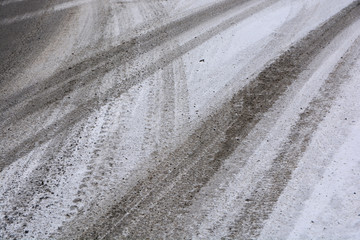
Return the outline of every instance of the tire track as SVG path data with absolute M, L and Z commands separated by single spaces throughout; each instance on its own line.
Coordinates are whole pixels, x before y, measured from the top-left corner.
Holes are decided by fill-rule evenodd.
M 175 92 L 174 98 L 176 111 L 175 109 L 175 136 L 180 138 L 180 142 L 185 135 L 184 133 L 187 126 L 185 126 L 189 121 L 190 116 L 189 103 L 189 98 L 187 81 L 182 58 L 177 59 L 179 60 L 174 61 L 173 66 L 174 70 Z
M 223 14 L 233 8 L 241 5 L 247 2 L 249 0 L 243 0 L 239 1 L 235 0 L 226 0 L 201 10 L 183 18 L 174 21 L 140 36 L 129 40 L 120 45 L 103 52 L 101 52 L 92 57 L 61 71 L 52 77 L 39 85 L 34 85 L 27 88 L 16 94 L 5 99 L 1 103 L 1 107 L 0 112 L 6 111 L 7 109 L 43 92 L 50 88 L 54 89 L 55 87 L 62 88 L 67 87 L 68 90 L 74 82 L 74 78 L 80 74 L 90 70 L 93 70 L 91 74 L 87 74 L 87 80 L 91 79 L 102 76 L 113 68 L 103 65 L 119 65 L 132 60 L 139 55 L 147 52 L 153 49 L 157 46 L 172 39 L 186 31 L 199 25 L 215 17 Z M 77 79 L 79 82 L 81 79 Z
M 340 59 L 339 53 L 344 54 L 352 44 L 356 37 L 350 35 L 351 31 L 355 36 L 357 28 L 360 22 L 358 21 L 337 35 L 335 39 L 320 52 L 306 68 L 297 79 L 277 101 L 250 133 L 238 146 L 207 185 L 201 191 L 197 196 L 190 208 L 185 222 L 189 228 L 193 228 L 191 236 L 198 238 L 220 238 L 226 236 L 233 226 L 231 225 L 242 211 L 243 205 L 251 198 L 250 194 L 254 191 L 256 184 L 270 167 L 273 160 L 290 131 L 291 126 L 295 124 L 299 116 L 312 99 L 317 96 L 320 86 L 326 79 L 329 73 L 333 70 Z M 289 224 L 285 221 L 279 221 L 286 224 Z M 335 53 L 338 57 L 334 58 Z
M 167 146 L 173 146 L 174 133 L 175 123 L 175 104 L 174 100 L 175 88 L 174 76 L 173 65 L 168 65 L 164 70 L 161 79 L 161 83 L 157 86 L 160 86 L 162 91 L 161 92 L 161 100 L 160 104 L 161 108 L 160 115 L 160 122 L 156 125 L 160 126 L 159 139 L 159 145 L 165 148 L 170 148 Z
M 14 189 L 10 187 L 4 191 L 7 201 L 11 201 L 14 207 L 15 208 L 4 210 L 4 233 L 12 235 L 6 235 L 6 238 L 20 236 L 25 237 L 27 232 L 25 230 L 30 223 L 35 220 L 34 211 L 43 208 L 42 212 L 48 212 L 52 205 L 51 203 L 47 204 L 49 200 L 51 201 L 55 196 L 54 186 L 58 186 L 65 173 L 65 170 L 71 166 L 67 160 L 74 152 L 78 137 L 80 130 L 71 132 L 69 131 L 64 133 L 74 140 L 68 141 L 64 141 L 60 135 L 51 141 L 42 155 L 42 159 L 25 179 L 18 188 Z M 52 219 L 43 219 L 43 221 L 49 221 Z M 21 176 L 23 173 L 17 173 Z M 37 224 L 43 224 L 38 222 Z
M 257 185 L 255 190 L 250 197 L 251 201 L 246 203 L 244 209 L 236 222 L 232 226 L 232 233 L 225 238 L 234 239 L 254 239 L 259 235 L 264 222 L 270 215 L 277 201 L 291 178 L 292 173 L 296 168 L 299 161 L 305 152 L 313 135 L 316 131 L 320 123 L 327 115 L 331 107 L 339 92 L 341 86 L 349 79 L 348 72 L 353 67 L 360 55 L 360 38 L 358 38 L 352 46 L 342 58 L 336 68 L 320 89 L 319 96 L 315 98 L 300 116 L 300 118 L 293 127 L 286 143 L 281 147 L 281 151 L 274 160 L 272 165 L 265 175 Z
M 108 133 L 110 122 L 114 120 L 109 112 L 109 108 L 105 113 L 105 121 L 101 127 L 100 135 L 94 151 L 91 155 L 92 159 L 88 165 L 88 170 L 78 189 L 77 194 L 69 195 L 74 198 L 67 209 L 63 209 L 62 203 L 68 204 L 69 201 L 64 201 L 60 204 L 54 199 L 54 195 L 47 194 L 54 190 L 59 192 L 63 186 L 59 185 L 58 180 L 64 177 L 65 173 L 71 172 L 72 169 L 57 162 L 60 159 L 73 159 L 73 154 L 79 152 L 79 148 L 73 143 L 78 141 L 79 136 L 74 137 L 73 133 L 78 131 L 83 132 L 83 125 L 80 129 L 76 125 L 74 129 L 70 128 L 55 137 L 47 147 L 47 151 L 35 157 L 41 159 L 41 165 L 33 171 L 31 176 L 19 191 L 10 196 L 12 190 L 8 189 L 10 193 L 5 192 L 7 200 L 12 198 L 15 206 L 21 206 L 14 210 L 4 211 L 5 217 L 5 227 L 1 226 L 1 229 L 7 230 L 16 236 L 25 237 L 24 233 L 25 229 L 35 225 L 32 212 L 35 214 L 47 212 L 48 209 L 39 210 L 39 206 L 44 208 L 43 198 L 52 203 L 48 205 L 58 205 L 59 209 L 54 209 L 59 218 L 66 216 L 67 220 L 72 219 L 86 211 L 93 206 L 95 200 L 91 198 L 91 194 L 95 191 L 100 193 L 96 200 L 107 194 L 100 190 L 101 186 L 108 184 L 108 182 L 103 181 L 104 175 L 113 177 L 116 176 L 116 170 L 121 173 L 119 170 L 118 161 L 113 161 L 113 157 L 118 155 L 112 151 L 116 148 L 113 142 L 106 141 L 114 135 Z M 6 229 L 6 224 L 12 227 L 13 222 L 27 222 L 23 225 L 19 225 L 16 229 Z M 122 117 L 120 121 L 124 122 L 124 118 L 128 110 L 123 106 L 124 110 L 120 113 Z M 106 165 L 99 162 L 99 155 L 103 158 L 105 154 Z M 79 166 L 83 160 L 74 158 Z M 119 124 L 118 130 L 122 131 L 123 124 Z M 16 193 L 25 196 L 20 198 L 16 198 Z M 110 102 L 108 108 L 114 107 L 113 102 Z M 40 227 L 44 219 L 38 219 Z M 67 186 L 72 189 L 78 186 Z M 38 143 L 34 143 L 36 148 Z M 68 147 L 64 151 L 65 145 Z M 103 152 L 98 152 L 100 148 Z M 87 185 L 92 185 L 90 189 Z M 65 198 L 70 197 L 65 194 Z M 33 162 L 30 156 L 30 162 Z M 106 146 L 103 145 L 105 140 Z M 60 196 L 63 197 L 62 191 Z M 62 106 L 57 108 L 65 108 Z M 84 152 L 80 150 L 80 154 Z M 69 177 L 68 173 L 65 177 Z M 117 140 L 120 138 L 113 138 Z M 45 185 L 39 183 L 45 183 Z
M 319 64 L 311 63 L 305 70 L 291 87 L 286 92 L 273 106 L 244 140 L 237 146 L 236 150 L 226 161 L 226 162 L 196 198 L 189 210 L 190 213 L 184 216 L 185 229 L 192 229 L 190 236 L 198 238 L 206 238 L 209 236 L 216 238 L 220 238 L 226 235 L 230 225 L 236 218 L 236 209 L 241 209 L 253 187 L 247 186 L 252 178 L 256 183 L 257 177 L 245 177 L 248 176 L 255 176 L 250 173 L 258 175 L 260 172 L 253 173 L 252 170 L 264 164 L 262 160 L 260 165 L 256 160 L 252 161 L 252 156 L 256 155 L 259 149 L 259 145 L 263 144 L 264 138 L 258 136 L 268 136 L 269 132 L 274 132 L 273 128 L 280 119 L 283 114 L 282 110 L 294 96 L 288 95 L 290 89 L 301 89 L 311 77 L 315 70 L 319 68 Z M 301 31 L 301 26 L 305 25 L 309 16 L 315 13 L 305 6 L 303 8 L 287 20 L 284 25 L 280 26 L 270 41 L 267 41 L 262 51 L 257 54 L 249 62 L 258 64 L 265 60 L 264 53 L 268 54 L 279 46 L 277 45 L 286 46 L 296 34 Z M 321 57 L 322 53 L 313 60 L 321 58 L 322 64 L 325 59 Z M 238 179 L 247 179 L 248 183 Z M 344 35 L 343 31 L 336 38 Z M 238 71 L 245 78 L 243 71 Z M 238 197 L 234 199 L 234 191 Z M 254 163 L 255 167 L 251 167 Z M 334 43 L 330 43 L 334 46 Z
M 162 237 L 168 237 L 175 233 L 167 232 L 166 226 L 175 221 L 181 229 L 181 215 L 191 203 L 196 194 L 213 176 L 242 140 L 260 120 L 263 114 L 269 110 L 276 101 L 307 67 L 315 56 L 320 53 L 322 49 L 344 29 L 358 19 L 360 15 L 360 1 L 356 1 L 294 45 L 260 73 L 257 77 L 241 90 L 215 114 L 206 121 L 189 138 L 185 144 L 169 155 L 167 159 L 149 173 L 148 177 L 142 181 L 122 198 L 106 215 L 99 219 L 98 223 L 82 235 L 81 239 L 94 238 L 112 238 L 121 236 L 127 238 L 159 237 L 160 232 Z M 251 225 L 251 219 L 247 222 Z
M 87 170 L 78 189 L 78 193 L 73 196 L 73 201 L 68 212 L 69 219 L 76 219 L 78 226 L 86 226 L 90 224 L 89 218 L 94 219 L 99 213 L 99 206 L 106 208 L 119 193 L 118 187 L 125 182 L 131 182 L 128 175 L 133 175 L 128 168 L 127 164 L 133 165 L 136 163 L 125 163 L 141 159 L 148 158 L 151 153 L 157 151 L 154 147 L 154 142 L 159 141 L 153 138 L 163 139 L 158 135 L 162 135 L 167 130 L 159 129 L 159 132 L 154 132 L 154 125 L 159 126 L 159 117 L 163 119 L 163 112 L 167 112 L 162 109 L 167 103 L 167 101 L 160 98 L 174 95 L 168 93 L 167 89 L 174 85 L 166 78 L 168 75 L 165 69 L 163 78 L 157 81 L 157 74 L 143 83 L 139 93 L 135 93 L 138 97 L 129 99 L 124 95 L 117 99 L 106 104 L 106 109 L 102 108 L 102 113 L 96 115 L 105 116 L 98 120 L 101 124 L 99 134 L 91 134 L 89 135 L 96 138 L 93 152 L 89 155 L 90 161 L 87 165 Z M 114 76 L 118 77 L 127 70 L 121 69 L 112 73 L 103 80 L 103 84 L 108 81 L 115 81 Z M 141 128 L 144 131 L 140 141 L 133 142 L 129 140 L 135 136 L 130 132 L 137 131 L 142 132 Z M 148 86 L 155 90 L 154 81 L 156 86 L 164 86 L 159 90 L 163 94 L 154 93 L 146 87 L 149 84 L 154 86 Z M 142 108 L 148 113 L 142 118 L 138 115 Z M 146 105 L 144 101 L 144 92 L 148 100 L 149 106 L 144 108 Z M 134 126 L 131 122 L 145 123 L 143 127 L 142 124 Z M 161 11 L 164 9 L 152 8 L 152 10 Z M 61 235 L 62 229 L 56 235 Z M 134 157 L 131 152 L 136 153 Z M 133 108 L 133 112 L 128 110 Z M 139 165 L 143 164 L 140 160 Z M 154 95 L 159 97 L 155 98 Z
M 88 117 L 92 112 L 96 111 L 103 105 L 110 100 L 116 98 L 160 69 L 165 67 L 187 52 L 193 49 L 214 36 L 261 10 L 273 4 L 276 0 L 263 2 L 253 7 L 247 11 L 233 17 L 175 49 L 171 50 L 165 54 L 158 60 L 150 65 L 140 70 L 136 74 L 125 79 L 120 83 L 118 83 L 101 96 L 95 96 L 95 98 L 84 98 L 85 102 L 79 103 L 77 108 L 60 119 L 56 122 L 41 130 L 35 135 L 9 151 L 4 152 L 1 157 L 0 170 L 22 156 L 26 154 L 34 148 L 36 141 L 40 144 L 45 142 L 69 128 L 78 122 Z M 39 111 L 46 109 L 68 94 L 73 91 L 75 86 L 85 86 L 109 71 L 107 63 L 100 63 L 101 67 L 89 70 L 85 63 L 88 63 L 91 69 L 94 64 L 93 59 L 82 62 L 82 63 L 75 66 L 75 72 L 80 72 L 84 75 L 80 78 L 71 78 L 70 73 L 74 72 L 64 70 L 54 77 L 55 81 L 54 85 L 58 88 L 50 92 L 43 89 L 42 93 L 36 94 L 39 90 L 34 86 L 23 92 L 24 95 L 15 96 L 11 97 L 3 109 L 0 119 L 2 123 L 2 129 L 26 117 L 29 117 Z M 144 46 L 150 47 L 154 41 L 160 41 L 157 35 L 156 39 L 149 38 L 152 40 L 140 45 L 130 41 L 115 49 L 124 51 L 115 57 L 121 62 L 121 56 L 126 59 L 125 54 L 136 46 L 140 49 L 144 49 Z M 238 2 L 231 1 L 227 4 L 218 6 L 220 13 L 206 14 L 201 10 L 200 17 L 208 20 L 209 16 L 218 15 L 224 11 L 229 10 L 229 6 L 241 5 L 242 1 Z M 29 103 L 21 103 L 28 95 L 28 90 L 35 91 L 35 99 L 29 101 Z M 181 21 L 179 25 L 187 29 L 198 24 L 187 26 L 187 21 L 196 17 L 196 13 L 187 18 L 185 22 Z M 20 103 L 22 109 L 16 112 L 16 114 L 8 113 L 10 107 L 16 107 L 17 103 Z M 179 21 L 175 21 L 161 29 L 166 29 Z M 180 29 L 176 26 L 174 34 L 180 34 Z M 46 82 L 44 86 L 51 89 L 50 82 Z M 165 39 L 169 39 L 175 36 L 169 33 Z M 62 79 L 70 79 L 62 84 L 59 77 Z M 111 67 L 115 66 L 114 62 L 110 62 Z M 103 55 L 97 59 L 100 60 L 106 55 Z M 209 8 L 214 10 L 213 6 Z M 20 98 L 19 102 L 16 98 Z

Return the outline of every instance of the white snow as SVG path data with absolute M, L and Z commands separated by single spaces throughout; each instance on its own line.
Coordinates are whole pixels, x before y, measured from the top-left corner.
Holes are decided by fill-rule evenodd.
M 314 135 L 308 149 L 305 154 L 286 189 L 278 201 L 275 209 L 262 231 L 260 239 L 358 239 L 360 232 L 359 228 L 360 220 L 359 213 L 360 209 L 358 192 L 360 184 L 359 140 L 360 106 L 358 91 L 360 84 L 359 78 L 360 74 L 360 60 L 352 68 L 348 81 L 342 89 L 341 93 L 326 118 L 320 125 L 319 129 Z
M 111 205 L 110 198 L 121 196 L 146 174 L 146 170 L 156 165 L 151 154 L 156 150 L 168 151 L 181 141 L 220 104 L 246 84 L 249 78 L 285 49 L 349 4 L 354 0 L 302 0 L 281 0 L 212 37 L 143 81 L 118 98 L 108 103 L 79 124 L 84 130 L 78 143 L 79 149 L 73 150 L 67 160 L 76 164 L 66 169 L 66 173 L 58 179 L 58 185 L 54 191 L 62 199 L 50 198 L 42 203 L 51 206 L 45 210 L 35 212 L 31 221 L 27 223 L 36 238 L 44 238 L 45 231 L 54 232 L 66 221 L 70 221 L 79 209 L 86 211 L 90 208 L 89 204 L 96 199 L 104 206 Z M 360 85 L 360 63 L 358 61 L 330 112 L 315 133 L 310 145 L 303 157 L 261 233 L 260 239 L 360 239 L 360 100 L 358 92 Z M 235 220 L 243 205 L 243 201 L 254 189 L 259 177 L 269 168 L 281 145 L 301 112 L 318 93 L 319 89 L 344 53 L 358 36 L 359 21 L 338 35 L 309 66 L 310 76 L 300 76 L 300 80 L 292 86 L 259 123 L 209 183 L 199 194 L 209 194 L 193 202 L 189 229 L 195 225 L 199 231 L 193 235 L 204 239 L 217 238 L 229 234 L 229 225 Z M 51 8 L 0 21 L 0 25 L 16 22 L 60 10 L 81 6 L 76 37 L 67 32 L 65 41 L 54 41 L 19 78 L 30 83 L 42 71 L 43 78 L 51 75 L 74 48 L 86 47 L 90 42 L 79 40 L 75 45 L 75 38 L 91 38 L 96 9 L 88 4 L 93 0 L 77 0 L 60 4 Z M 237 16 L 239 12 L 235 9 L 224 15 L 217 17 L 140 56 L 126 66 L 117 68 L 107 74 L 96 91 L 103 92 L 160 58 L 172 47 L 181 46 L 225 21 Z M 138 1 L 127 1 L 125 7 L 111 0 L 112 7 L 109 11 L 112 15 L 105 30 L 105 38 L 110 38 L 113 45 L 131 35 L 130 30 L 137 27 L 139 31 L 146 31 L 146 20 L 154 20 L 166 13 L 144 9 L 147 5 L 137 5 Z M 16 199 L 21 183 L 26 181 L 41 163 L 39 159 L 46 155 L 46 148 L 53 143 L 49 141 L 15 162 L 0 173 L 0 197 L 6 194 L 7 202 L 2 202 L 2 207 Z M 173 20 L 217 2 L 204 0 L 198 1 L 182 0 L 175 3 L 166 3 L 169 19 Z M 174 95 L 174 123 L 165 121 L 168 116 L 161 111 L 166 108 L 168 92 Z M 66 105 L 64 100 L 62 109 L 49 114 L 45 126 L 52 123 L 57 117 L 75 108 L 76 104 Z M 86 177 L 91 175 L 87 188 L 83 189 L 82 202 L 76 205 L 73 201 Z M 241 14 L 267 1 L 256 1 L 248 4 L 241 10 Z M 248 157 L 248 163 L 239 168 L 239 155 Z M 57 154 L 67 154 L 67 142 Z M 91 187 L 91 178 L 97 178 L 99 186 Z M 166 70 L 174 72 L 174 80 L 165 74 Z M 64 57 L 58 59 L 50 58 L 51 53 Z M 3 1 L 1 5 L 9 4 L 21 0 Z M 290 22 L 300 16 L 303 22 Z M 165 130 L 175 128 L 173 136 Z M 249 147 L 249 153 L 242 152 L 244 146 Z M 68 140 L 74 138 L 76 132 L 69 134 Z M 107 164 L 114 164 L 108 169 L 101 169 Z M 172 79 L 175 86 L 167 86 Z M 265 136 L 264 129 L 272 129 Z M 14 81 L 11 86 L 16 90 L 17 86 Z M 65 213 L 74 214 L 66 219 Z M 42 68 L 48 69 L 48 73 L 43 73 Z M 70 97 L 77 96 L 75 91 Z
M 360 169 L 360 125 L 358 121 L 357 124 L 350 129 L 351 132 L 340 149 L 331 160 L 331 164 L 327 168 L 319 182 L 314 183 L 315 187 L 309 199 L 305 202 L 301 214 L 297 220 L 295 226 L 288 239 L 360 239 Z

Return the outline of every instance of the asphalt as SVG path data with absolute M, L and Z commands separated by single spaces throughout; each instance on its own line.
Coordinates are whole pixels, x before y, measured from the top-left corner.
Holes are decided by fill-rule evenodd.
M 292 230 L 303 226 L 296 221 L 302 214 L 304 201 L 317 201 L 309 195 L 329 164 L 337 164 L 332 155 L 345 141 L 351 125 L 360 119 L 358 99 L 351 89 L 358 85 L 356 68 L 360 63 L 359 32 L 360 0 L 351 1 L 327 8 L 325 0 L 311 1 L 281 0 L 165 1 L 86 1 L 1 0 L 0 8 L 0 238 L 13 239 L 251 239 L 261 238 L 286 239 Z M 319 148 L 317 134 L 336 143 L 324 144 L 320 157 L 308 149 Z M 356 207 L 355 200 L 345 195 L 339 198 L 349 202 L 348 209 Z M 313 237 L 321 236 L 331 224 L 325 222 Z M 341 222 L 355 217 L 344 212 Z M 329 200 L 329 206 L 337 209 L 341 205 Z M 303 178 L 314 172 L 317 178 Z M 285 223 L 283 213 L 290 220 Z M 340 99 L 346 103 L 340 107 Z
M 52 35 L 56 33 L 61 22 L 65 20 L 67 16 L 66 11 L 60 11 L 50 14 L 43 14 L 39 16 L 32 17 L 23 21 L 13 22 L 8 24 L 4 23 L 0 24 L 0 56 L 1 60 L 0 65 L 0 83 L 3 84 L 11 79 L 21 72 L 42 50 L 47 44 Z M 46 1 L 36 0 L 34 1 L 22 1 L 18 2 L 14 1 L 2 1 L 0 4 L 0 21 L 7 19 L 25 15 L 30 12 L 37 11 L 41 9 L 48 8 L 63 1 Z

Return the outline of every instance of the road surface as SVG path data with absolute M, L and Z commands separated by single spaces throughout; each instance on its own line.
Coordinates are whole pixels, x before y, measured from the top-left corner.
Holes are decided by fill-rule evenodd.
M 358 92 L 360 85 L 360 0 L 203 0 L 199 1 L 181 0 L 102 0 L 0 0 L 0 239 L 356 239 L 360 238 L 360 100 Z

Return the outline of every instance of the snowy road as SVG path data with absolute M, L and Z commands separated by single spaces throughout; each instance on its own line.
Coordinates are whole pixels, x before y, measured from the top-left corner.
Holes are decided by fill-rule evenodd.
M 328 239 L 360 239 L 360 64 L 360 0 L 226 0 L 222 1 L 158 0 L 72 0 L 0 0 L 0 217 L 0 239 Z

